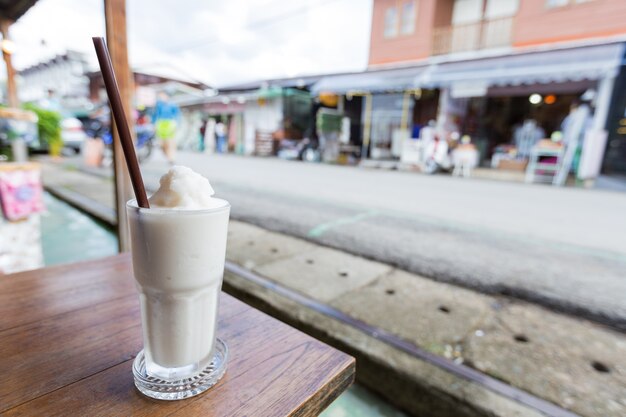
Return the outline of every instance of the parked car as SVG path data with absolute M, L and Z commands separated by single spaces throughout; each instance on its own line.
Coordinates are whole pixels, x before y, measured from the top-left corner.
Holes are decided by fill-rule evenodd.
M 77 153 L 79 153 L 84 142 L 87 138 L 87 135 L 84 131 L 82 122 L 78 119 L 73 117 L 66 117 L 61 122 L 61 136 L 64 144 L 64 148 L 71 149 Z

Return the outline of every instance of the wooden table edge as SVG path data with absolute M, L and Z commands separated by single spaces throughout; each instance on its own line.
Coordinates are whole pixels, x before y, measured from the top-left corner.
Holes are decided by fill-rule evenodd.
M 292 412 L 288 417 L 313 417 L 317 416 L 323 411 L 350 387 L 354 383 L 356 374 L 356 362 L 355 358 L 343 352 L 347 361 L 342 369 L 320 389 L 311 395 L 307 400 L 302 403 L 301 407 Z

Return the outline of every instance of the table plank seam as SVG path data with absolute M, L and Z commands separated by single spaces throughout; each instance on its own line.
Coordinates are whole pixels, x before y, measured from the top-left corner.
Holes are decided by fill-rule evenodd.
M 12 405 L 9 409 L 0 410 L 0 414 L 13 409 L 19 407 L 44 396 L 51 394 L 58 390 L 63 389 L 70 386 L 83 380 L 94 376 L 111 368 L 122 364 L 135 359 L 136 353 L 129 359 L 124 359 L 120 362 L 111 365 L 85 376 L 47 392 L 41 394 L 20 403 Z M 106 336 L 107 337 L 113 337 L 130 329 L 137 327 L 141 327 L 140 325 L 136 324 L 129 327 L 127 327 L 116 332 Z
M 29 403 L 37 400 L 42 397 L 49 395 L 55 392 L 66 388 L 76 384 L 88 378 L 92 377 L 108 370 L 114 367 L 133 360 L 135 359 L 133 358 L 115 364 L 102 369 L 89 375 L 80 378 L 68 384 L 54 389 L 45 393 L 39 395 L 21 403 L 14 405 L 7 409 L 0 410 L 0 415 L 6 412 L 11 411 L 19 407 L 21 407 Z
M 113 268 L 126 263 L 130 260 L 125 258 L 130 255 L 120 254 L 122 255 L 116 255 L 84 261 L 80 261 L 73 263 L 67 263 L 44 267 L 43 269 L 45 273 L 53 276 L 67 271 L 71 272 L 82 265 L 89 265 L 91 272 L 96 267 Z M 35 273 L 41 273 L 42 269 L 34 269 L 24 271 L 16 272 L 9 274 L 3 275 L 2 278 L 7 280 L 16 279 L 33 279 L 37 280 L 42 278 L 41 276 L 34 278 L 30 278 L 31 274 L 33 277 Z M 22 276 L 26 276 L 28 278 L 22 278 Z
M 16 329 L 20 327 L 32 325 L 39 322 L 50 319 L 55 318 L 72 313 L 79 312 L 83 310 L 90 309 L 103 304 L 116 301 L 123 300 L 127 298 L 134 297 L 138 296 L 135 294 L 129 294 L 119 297 L 113 298 L 94 303 L 83 307 L 54 314 L 32 321 L 24 323 L 14 326 L 0 329 L 0 336 L 3 332 Z

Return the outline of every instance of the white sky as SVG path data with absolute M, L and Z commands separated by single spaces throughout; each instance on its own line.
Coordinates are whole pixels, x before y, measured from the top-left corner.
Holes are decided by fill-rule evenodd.
M 251 80 L 332 72 L 364 70 L 367 63 L 371 18 L 372 0 L 127 0 L 129 51 L 130 62 L 135 69 L 169 66 L 173 76 L 177 71 L 214 86 L 221 86 Z M 39 62 L 68 49 L 86 52 L 94 69 L 96 64 L 91 36 L 104 36 L 103 0 L 41 0 L 13 26 L 10 33 L 17 47 L 14 57 L 14 66 L 19 69 Z

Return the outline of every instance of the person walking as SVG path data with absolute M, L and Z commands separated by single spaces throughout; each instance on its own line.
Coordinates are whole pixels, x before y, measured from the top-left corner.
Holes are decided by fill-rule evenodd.
M 228 149 L 227 148 L 228 143 L 226 138 L 227 132 L 225 124 L 220 120 L 215 126 L 215 132 L 217 145 L 216 147 L 218 153 L 226 153 Z
M 152 119 L 155 127 L 155 132 L 156 138 L 160 141 L 163 152 L 170 164 L 174 164 L 175 160 L 176 143 L 175 138 L 177 125 L 180 119 L 180 111 L 178 106 L 170 101 L 168 95 L 164 92 L 160 92 L 157 101 Z
M 208 118 L 204 117 L 206 118 L 202 118 L 201 123 L 199 130 L 199 140 L 198 149 L 201 153 L 205 151 L 205 139 L 208 121 Z

